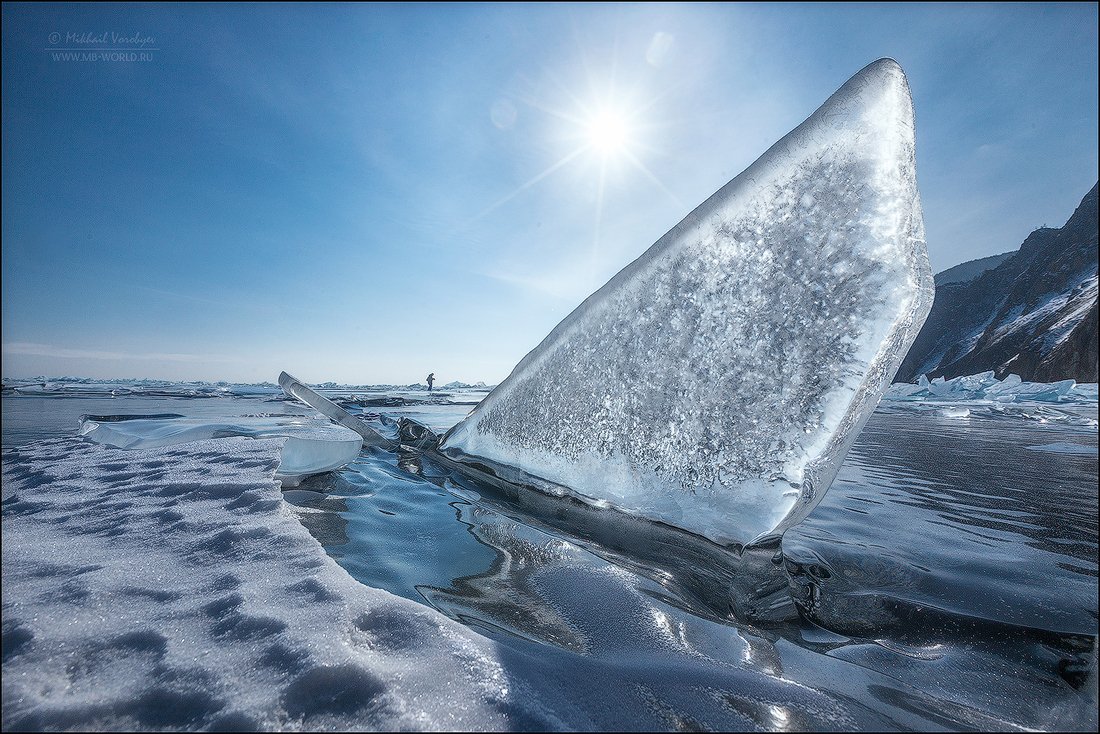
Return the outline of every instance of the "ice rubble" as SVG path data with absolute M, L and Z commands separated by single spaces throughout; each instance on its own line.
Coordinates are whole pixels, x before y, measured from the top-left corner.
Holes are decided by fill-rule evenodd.
M 0 387 L 4 395 L 53 398 L 78 397 L 222 398 L 269 398 L 273 400 L 286 399 L 281 388 L 273 383 L 241 383 L 190 381 L 183 382 L 143 379 L 99 380 L 75 377 L 40 378 L 1 378 Z M 455 402 L 452 393 L 459 392 L 459 401 L 480 399 L 480 394 L 492 388 L 483 382 L 472 384 L 453 382 L 426 397 L 427 387 L 423 384 L 397 386 L 388 384 L 366 385 L 347 385 L 329 382 L 313 386 L 333 399 L 348 400 L 369 400 L 379 394 L 396 395 L 410 402 L 422 402 L 426 400 L 443 403 Z
M 1078 385 L 1074 380 L 1065 380 L 1052 383 L 1025 382 L 1016 374 L 1008 374 L 1004 380 L 998 380 L 992 370 L 978 374 L 958 377 L 948 380 L 940 376 L 930 381 L 923 374 L 916 384 L 900 383 L 892 385 L 883 400 L 899 402 L 915 401 L 926 402 L 990 401 L 998 403 L 1022 403 L 1029 402 L 1052 403 L 1082 403 L 1097 402 L 1096 383 Z
M 301 416 L 235 417 L 230 423 L 206 419 L 173 417 L 121 420 L 105 420 L 87 416 L 81 423 L 81 435 L 94 442 L 122 449 L 158 448 L 217 438 L 236 436 L 252 438 L 283 438 L 277 474 L 285 486 L 295 486 L 303 476 L 334 470 L 347 465 L 359 455 L 362 448 L 362 439 L 357 433 L 341 426 L 334 425 L 327 420 Z
M 878 402 L 927 315 L 933 293 L 914 167 L 913 112 L 906 78 L 896 62 L 884 58 L 861 70 L 801 125 L 699 207 L 568 316 L 467 419 L 447 434 L 440 448 L 450 458 L 487 468 L 504 478 L 555 493 L 568 492 L 702 534 L 721 543 L 745 543 L 776 535 L 803 518 L 824 495 L 849 446 Z
M 883 410 L 907 412 L 937 411 L 946 418 L 1019 419 L 1048 423 L 1096 427 L 1097 383 L 1076 384 L 1072 379 L 1049 383 L 1024 382 L 1017 374 L 1008 374 L 1004 380 L 998 380 L 992 370 L 978 374 L 957 377 L 949 380 L 939 377 L 930 381 L 923 374 L 916 384 L 900 383 L 892 385 L 883 398 Z

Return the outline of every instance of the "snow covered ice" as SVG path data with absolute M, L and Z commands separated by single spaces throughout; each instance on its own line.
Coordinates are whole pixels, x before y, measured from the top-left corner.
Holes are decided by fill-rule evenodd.
M 568 493 L 696 532 L 718 542 L 744 544 L 778 535 L 807 515 L 827 490 L 846 452 L 878 402 L 927 315 L 933 294 L 915 175 L 913 113 L 906 77 L 895 62 L 884 58 L 861 70 L 803 123 L 699 207 L 562 321 L 489 397 L 445 437 L 440 448 L 450 459 L 486 467 L 502 478 L 556 494 Z
M 172 448 L 121 450 L 72 438 L 40 442 L 4 456 L 4 588 L 4 730 L 80 729 L 121 730 L 204 728 L 217 731 L 268 729 L 446 729 L 507 728 L 507 686 L 488 642 L 441 615 L 354 581 L 325 554 L 280 498 L 273 474 L 279 461 L 280 440 L 235 438 L 194 442 Z M 453 705 L 444 688 L 461 689 L 464 705 Z M 534 719 L 538 708 L 533 702 L 526 711 Z
M 303 476 L 330 471 L 346 466 L 358 456 L 362 448 L 362 438 L 350 429 L 332 424 L 327 420 L 301 416 L 240 417 L 228 421 L 212 421 L 207 419 L 178 417 L 123 420 L 98 420 L 93 416 L 82 421 L 81 434 L 86 438 L 101 444 L 124 449 L 168 447 L 208 439 L 235 436 L 254 438 L 283 438 L 277 474 L 285 487 L 297 485 Z

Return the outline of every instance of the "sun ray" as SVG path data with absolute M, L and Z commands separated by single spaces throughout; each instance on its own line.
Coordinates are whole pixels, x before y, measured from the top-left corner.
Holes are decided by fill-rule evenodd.
M 631 146 L 633 150 L 646 153 L 658 157 L 671 159 L 676 156 L 663 148 L 657 147 L 639 142 L 634 142 Z
M 567 155 L 518 187 L 477 214 L 466 224 L 468 225 L 480 219 L 532 186 L 566 165 L 585 151 L 586 147 L 580 147 Z
M 654 174 L 644 164 L 644 163 L 628 151 L 623 151 L 624 157 L 636 167 L 640 171 L 663 192 L 670 197 L 671 201 L 681 210 L 686 208 L 683 202 Z
M 562 123 L 557 138 L 569 152 L 545 169 L 487 207 L 469 221 L 475 222 L 582 157 L 599 172 L 596 182 L 595 217 L 588 266 L 590 278 L 594 275 L 600 256 L 603 212 L 613 185 L 621 184 L 621 171 L 634 169 L 639 172 L 680 209 L 684 209 L 683 201 L 642 161 L 654 155 L 668 157 L 669 153 L 655 149 L 648 143 L 660 138 L 669 125 L 664 121 L 648 119 L 653 109 L 683 86 L 683 82 L 666 86 L 657 95 L 645 92 L 641 79 L 624 73 L 620 57 L 621 38 L 617 29 L 612 42 L 612 52 L 598 75 L 582 38 L 584 29 L 571 14 L 572 36 L 577 49 L 580 75 L 575 84 L 567 85 L 553 70 L 543 67 L 540 84 L 528 84 L 522 95 L 515 95 L 516 99 L 547 116 Z
M 599 252 L 602 221 L 603 206 L 606 177 L 607 159 L 603 158 L 600 162 L 600 171 L 598 183 L 596 202 L 595 223 L 592 247 L 590 247 L 588 273 L 589 290 L 594 290 L 596 278 L 596 263 Z
M 533 98 L 524 99 L 523 101 L 530 106 L 558 118 L 583 127 L 584 120 L 590 113 L 588 106 L 579 98 L 571 93 L 565 85 L 548 69 L 544 69 L 543 73 L 558 91 L 566 96 L 571 104 L 578 110 L 580 114 L 572 114 L 566 110 L 548 106 Z

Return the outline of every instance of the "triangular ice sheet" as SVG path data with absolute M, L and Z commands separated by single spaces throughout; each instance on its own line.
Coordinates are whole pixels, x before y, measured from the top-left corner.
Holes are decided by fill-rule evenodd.
M 849 447 L 884 392 L 927 315 L 933 294 L 915 174 L 913 112 L 906 78 L 896 62 L 886 59 L 873 62 L 845 83 L 819 110 L 701 205 L 564 319 L 464 421 L 448 432 L 439 448 L 449 458 L 486 467 L 510 481 L 611 506 L 703 535 L 720 543 L 746 544 L 777 536 L 804 517 L 824 495 Z

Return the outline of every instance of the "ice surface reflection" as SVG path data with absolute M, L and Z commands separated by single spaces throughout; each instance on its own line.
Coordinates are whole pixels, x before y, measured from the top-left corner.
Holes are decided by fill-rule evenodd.
M 288 505 L 332 556 L 360 581 L 437 608 L 495 641 L 503 687 L 576 706 L 557 715 L 595 730 L 622 726 L 622 711 L 639 712 L 635 721 L 666 729 L 1096 729 L 1097 562 L 1096 407 L 1013 404 L 1009 412 L 972 402 L 966 418 L 943 416 L 942 405 L 888 402 L 872 417 L 825 499 L 802 525 L 787 533 L 778 571 L 785 584 L 767 623 L 746 617 L 728 592 L 737 577 L 736 553 L 690 534 L 613 511 L 534 493 L 519 493 L 461 478 L 418 454 L 367 450 L 345 471 L 308 479 L 283 495 Z M 81 412 L 216 414 L 274 412 L 283 404 L 260 399 L 137 397 L 48 399 L 8 395 L 4 401 L 4 442 L 22 442 L 37 432 L 73 432 Z M 469 405 L 361 405 L 363 414 L 421 418 L 437 431 L 462 418 Z M 523 692 L 539 669 L 539 692 Z
M 573 501 L 472 482 L 418 455 L 372 452 L 343 473 L 318 488 L 342 499 L 347 509 L 331 508 L 348 525 L 329 550 L 357 579 L 430 605 L 475 628 L 521 655 L 565 654 L 662 670 L 664 675 L 706 678 L 713 705 L 747 726 L 792 730 L 849 726 L 981 728 L 1094 728 L 1097 606 L 1096 431 L 1081 423 L 1044 425 L 1005 416 L 950 419 L 936 412 L 883 410 L 872 418 L 825 500 L 804 524 L 787 533 L 781 558 L 791 612 L 764 625 L 737 615 L 728 590 L 737 572 L 736 553 L 680 530 Z M 808 696 L 771 700 L 756 686 L 743 696 L 714 677 L 737 669 L 796 683 Z M 671 692 L 649 694 L 646 705 L 668 717 L 669 727 L 702 725 L 703 719 L 686 718 Z M 1031 451 L 1026 446 L 1058 444 L 1083 447 L 1082 451 Z

